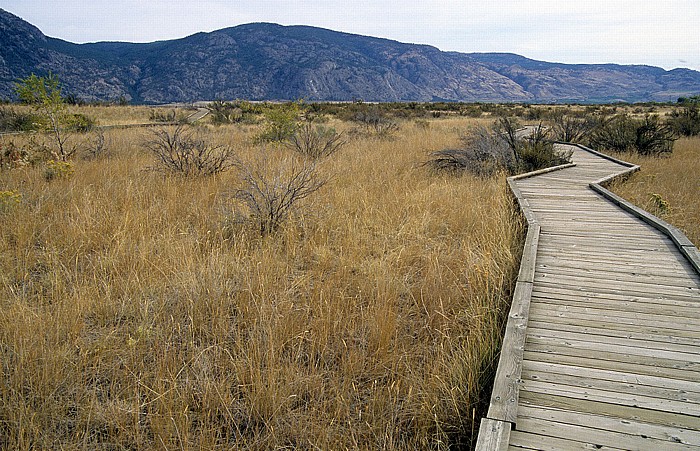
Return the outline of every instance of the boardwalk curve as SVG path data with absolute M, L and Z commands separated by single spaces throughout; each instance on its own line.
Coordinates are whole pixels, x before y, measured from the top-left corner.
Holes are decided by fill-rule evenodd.
M 700 450 L 700 254 L 681 232 L 604 189 L 605 184 L 638 168 L 581 146 L 557 144 L 573 152 L 571 164 L 510 178 L 509 183 L 528 222 L 528 232 L 487 418 L 482 419 L 477 450 L 536 449 L 628 449 Z

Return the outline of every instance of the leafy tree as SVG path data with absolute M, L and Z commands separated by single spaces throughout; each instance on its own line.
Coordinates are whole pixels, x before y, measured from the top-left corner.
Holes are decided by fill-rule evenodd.
M 65 162 L 78 149 L 67 146 L 68 135 L 63 128 L 67 120 L 66 105 L 62 96 L 60 82 L 56 75 L 49 72 L 47 76 L 41 77 L 33 74 L 15 84 L 15 90 L 21 101 L 32 106 L 40 118 L 42 128 L 52 135 L 57 146 L 56 157 Z

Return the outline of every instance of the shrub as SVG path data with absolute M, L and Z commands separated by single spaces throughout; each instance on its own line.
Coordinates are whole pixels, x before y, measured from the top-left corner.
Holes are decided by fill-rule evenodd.
M 635 150 L 642 155 L 658 155 L 672 152 L 673 144 L 676 139 L 671 129 L 668 125 L 662 123 L 656 115 L 647 115 L 643 120 L 639 121 L 636 131 Z
M 286 143 L 287 146 L 301 154 L 313 158 L 320 158 L 330 156 L 347 143 L 342 138 L 342 133 L 338 133 L 332 128 L 314 124 L 310 122 L 305 122 L 299 126 L 293 135 L 289 137 Z
M 500 170 L 514 167 L 512 150 L 501 136 L 494 134 L 492 129 L 484 127 L 478 127 L 469 134 L 462 137 L 463 146 L 459 149 L 447 149 L 434 152 L 428 164 L 437 170 L 457 173 L 466 170 L 476 175 L 489 176 Z
M 21 203 L 22 195 L 15 191 L 0 191 L 0 214 L 9 212 L 15 208 Z
M 672 130 L 679 136 L 695 136 L 700 135 L 700 108 L 696 102 L 679 110 L 675 109 L 671 114 L 668 123 Z
M 72 114 L 66 116 L 65 123 L 65 128 L 69 130 L 84 133 L 93 130 L 95 126 L 95 121 L 91 118 L 83 114 Z
M 307 161 L 301 163 L 290 160 L 284 160 L 280 166 L 270 171 L 266 171 L 261 164 L 251 165 L 239 165 L 242 175 L 243 187 L 235 192 L 234 198 L 241 202 L 248 210 L 247 217 L 262 237 L 276 231 L 299 205 L 301 201 L 318 191 L 326 182 L 318 178 L 315 164 Z
M 10 169 L 28 165 L 31 161 L 30 154 L 25 148 L 19 147 L 12 142 L 7 143 L 9 144 L 4 144 L 0 143 L 0 169 Z
M 37 120 L 33 115 L 19 112 L 12 108 L 4 106 L 0 106 L 0 132 L 12 132 L 29 131 L 35 129 Z
M 595 122 L 589 115 L 578 115 L 568 114 L 562 111 L 551 114 L 551 119 L 553 135 L 555 140 L 571 143 L 582 142 L 595 127 Z
M 194 131 L 181 124 L 170 128 L 161 128 L 152 132 L 150 138 L 146 140 L 145 145 L 157 158 L 161 169 L 167 172 L 181 174 L 187 176 L 204 176 L 213 175 L 230 169 L 234 164 L 234 150 L 227 146 L 215 145 L 208 142 Z
M 382 110 L 377 106 L 367 107 L 365 104 L 353 114 L 353 120 L 361 124 L 369 134 L 381 138 L 387 138 L 392 136 L 399 128 L 398 124 L 394 121 L 387 117 L 383 110 Z
M 156 107 L 150 110 L 149 116 L 149 120 L 152 122 L 166 124 L 180 124 L 188 122 L 184 113 L 176 111 L 175 109 L 165 110 L 161 108 Z
M 49 160 L 46 164 L 44 172 L 44 177 L 46 181 L 51 181 L 57 179 L 69 178 L 74 172 L 74 167 L 72 163 L 67 161 L 63 161 Z
M 511 174 L 522 172 L 527 172 L 570 162 L 571 153 L 558 151 L 548 139 L 547 130 L 540 124 L 530 133 L 520 130 L 515 120 L 507 118 L 501 118 L 490 130 L 485 128 L 478 128 L 462 139 L 463 148 L 455 150 L 441 150 L 432 154 L 432 158 L 427 164 L 438 170 L 461 171 L 466 170 L 477 175 L 487 176 L 499 171 L 504 171 Z
M 96 129 L 87 139 L 85 143 L 84 150 L 84 158 L 89 159 L 94 159 L 106 154 L 109 150 L 110 145 L 109 144 L 102 129 Z
M 602 150 L 617 152 L 634 152 L 644 155 L 658 155 L 671 152 L 674 140 L 673 132 L 669 126 L 662 123 L 656 115 L 648 115 L 641 119 L 636 119 L 625 114 L 621 114 L 602 120 L 592 133 L 591 140 L 591 145 Z
M 265 113 L 265 117 L 266 121 L 264 129 L 257 138 L 257 142 L 282 142 L 293 136 L 298 127 L 298 122 L 300 115 L 300 106 L 298 102 L 289 103 L 289 104 L 274 106 L 268 109 Z

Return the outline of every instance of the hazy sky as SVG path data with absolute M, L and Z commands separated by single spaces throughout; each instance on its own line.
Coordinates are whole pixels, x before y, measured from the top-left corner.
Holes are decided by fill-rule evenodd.
M 571 63 L 595 63 L 650 64 L 666 68 L 687 67 L 700 70 L 700 0 L 447 0 L 390 2 L 386 0 L 303 0 L 297 1 L 265 0 L 0 0 L 0 6 L 37 26 L 47 35 L 78 43 L 109 40 L 143 42 L 184 37 L 199 31 L 209 31 L 251 22 L 272 22 L 288 25 L 302 24 L 414 43 L 429 44 L 448 51 L 475 52 L 513 52 L 535 59 Z

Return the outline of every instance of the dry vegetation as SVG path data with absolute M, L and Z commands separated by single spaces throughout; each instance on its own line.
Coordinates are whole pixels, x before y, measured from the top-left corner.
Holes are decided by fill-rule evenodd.
M 626 153 L 620 158 L 641 165 L 641 170 L 626 181 L 613 187 L 614 191 L 639 206 L 680 228 L 696 246 L 700 246 L 700 177 L 700 137 L 682 138 L 675 143 L 673 153 L 664 158 L 645 157 Z
M 235 170 L 209 177 L 184 177 L 143 170 L 155 162 L 143 145 L 144 130 L 108 130 L 111 151 L 99 158 L 73 161 L 74 174 L 47 180 L 43 164 L 0 171 L 0 191 L 11 192 L 0 210 L 0 448 L 13 449 L 438 449 L 467 444 L 478 425 L 478 401 L 489 396 L 488 383 L 521 247 L 521 227 L 502 177 L 481 178 L 437 175 L 421 165 L 429 152 L 456 145 L 459 132 L 474 120 L 454 117 L 414 126 L 407 121 L 391 141 L 358 136 L 334 155 L 319 161 L 316 169 L 327 181 L 279 231 L 264 237 L 240 223 L 234 195 L 241 179 Z M 274 168 L 275 162 L 302 157 L 280 146 L 252 144 L 257 128 L 233 125 L 210 129 L 212 139 L 236 148 L 241 162 L 263 161 Z M 132 109 L 97 116 L 99 124 L 121 121 Z

